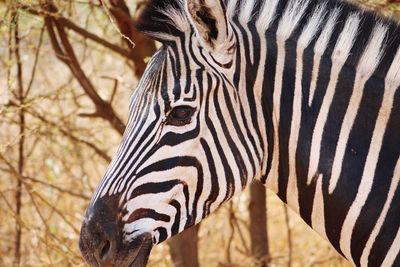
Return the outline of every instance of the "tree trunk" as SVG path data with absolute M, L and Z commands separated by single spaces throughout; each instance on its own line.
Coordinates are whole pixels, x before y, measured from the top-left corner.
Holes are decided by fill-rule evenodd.
M 266 187 L 256 180 L 250 186 L 250 201 L 249 205 L 250 219 L 250 230 L 251 246 L 252 256 L 259 262 L 259 266 L 263 267 L 268 266 L 269 256 L 269 247 L 267 230 L 266 199 Z
M 14 45 L 9 54 L 13 53 L 15 58 L 15 62 L 17 66 L 17 70 L 16 77 L 18 86 L 15 94 L 18 99 L 18 103 L 21 107 L 19 111 L 19 131 L 18 154 L 18 174 L 20 177 L 17 177 L 17 184 L 15 192 L 15 201 L 16 205 L 15 216 L 16 221 L 15 246 L 13 266 L 18 267 L 21 265 L 21 247 L 22 231 L 21 222 L 22 200 L 22 182 L 21 178 L 23 176 L 25 161 L 24 153 L 25 139 L 25 110 L 24 105 L 25 99 L 23 83 L 22 62 L 21 60 L 20 47 L 19 20 L 18 13 L 13 6 L 12 16 L 12 21 L 11 25 L 13 25 Z
M 196 225 L 173 237 L 168 241 L 171 256 L 175 267 L 199 267 L 198 256 L 198 235 L 199 225 Z

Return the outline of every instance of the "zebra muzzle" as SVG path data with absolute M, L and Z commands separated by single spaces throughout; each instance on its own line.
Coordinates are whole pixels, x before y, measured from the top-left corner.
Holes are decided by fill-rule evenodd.
M 150 233 L 145 233 L 138 236 L 128 242 L 123 240 L 122 229 L 122 224 L 118 218 L 120 215 L 116 201 L 108 198 L 97 199 L 87 210 L 81 229 L 79 245 L 82 255 L 89 265 L 95 267 L 109 267 L 113 266 L 128 267 L 145 267 L 153 245 L 152 237 Z

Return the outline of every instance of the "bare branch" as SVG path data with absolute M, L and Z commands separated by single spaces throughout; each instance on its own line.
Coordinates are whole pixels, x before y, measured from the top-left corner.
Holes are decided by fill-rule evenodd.
M 32 6 L 20 3 L 19 2 L 18 7 L 28 12 L 33 15 L 40 16 L 49 16 L 56 20 L 60 23 L 65 27 L 70 29 L 87 39 L 91 40 L 117 53 L 126 58 L 131 59 L 130 51 L 123 48 L 115 44 L 111 43 L 95 34 L 90 32 L 83 28 L 77 25 L 70 20 L 60 15 L 59 13 L 47 12 L 41 9 L 33 8 Z
M 8 169 L 8 170 L 16 179 L 29 186 L 31 186 L 30 184 L 26 182 L 28 180 L 32 182 L 38 183 L 52 188 L 60 192 L 69 194 L 70 195 L 86 200 L 90 200 L 90 197 L 59 187 L 31 177 L 27 176 L 20 175 L 20 174 L 17 169 L 16 170 L 9 161 L 5 158 L 3 154 L 0 153 L 0 159 L 7 165 Z
M 125 38 L 123 39 L 127 42 L 131 52 L 131 57 L 135 63 L 135 73 L 137 77 L 141 77 L 144 72 L 146 65 L 145 59 L 152 56 L 156 50 L 155 42 L 141 33 L 134 28 L 136 16 L 131 16 L 129 9 L 124 0 L 110 0 L 110 6 L 105 5 L 114 18 L 117 24 L 119 29 L 123 36 L 127 36 L 129 40 L 133 40 L 137 44 L 141 44 L 134 47 L 131 46 L 129 41 Z M 138 7 L 142 1 L 138 1 Z
M 24 97 L 27 97 L 29 94 L 33 84 L 34 79 L 36 72 L 38 62 L 39 58 L 39 55 L 42 44 L 43 39 L 43 35 L 45 27 L 43 26 L 40 32 L 39 41 L 38 45 L 37 45 L 34 62 L 32 69 L 31 75 Z
M 73 191 L 66 189 L 64 189 L 58 186 L 42 181 L 35 178 L 30 177 L 26 176 L 23 176 L 23 179 L 28 180 L 35 183 L 40 184 L 44 186 L 48 187 L 60 192 L 82 199 L 86 201 L 90 200 L 90 197 L 83 194 L 77 193 Z
M 108 156 L 106 152 L 102 150 L 94 144 L 80 138 L 74 135 L 69 131 L 64 129 L 60 126 L 55 123 L 50 121 L 36 112 L 31 110 L 28 110 L 29 113 L 43 122 L 53 127 L 56 127 L 58 131 L 59 131 L 65 136 L 69 138 L 73 141 L 79 143 L 81 143 L 87 146 L 95 151 L 95 153 L 105 160 L 106 162 L 110 162 L 111 160 L 110 156 Z
M 110 80 L 114 81 L 114 84 L 112 92 L 110 98 L 109 102 L 111 105 L 117 92 L 118 87 L 119 83 L 119 80 L 115 78 L 108 76 L 104 75 L 99 77 L 101 77 L 101 78 Z
M 23 175 L 25 164 L 25 130 L 26 126 L 25 121 L 25 115 L 24 100 L 25 102 L 23 82 L 22 64 L 20 52 L 20 43 L 19 22 L 19 18 L 17 10 L 13 8 L 11 18 L 11 25 L 13 29 L 14 44 L 12 51 L 15 57 L 17 68 L 16 78 L 17 80 L 17 89 L 15 94 L 17 97 L 20 107 L 18 115 L 19 119 L 19 136 L 20 136 L 18 144 L 18 166 L 16 171 L 20 177 Z M 21 179 L 17 179 L 16 192 L 15 191 L 16 219 L 16 225 L 14 258 L 13 265 L 15 266 L 19 266 L 21 261 L 21 248 L 22 228 L 20 222 L 21 213 L 22 207 L 22 183 Z
M 57 21 L 48 16 L 45 18 L 45 22 L 53 48 L 55 51 L 58 58 L 68 66 L 75 77 L 80 84 L 87 95 L 93 102 L 96 108 L 96 114 L 100 117 L 107 120 L 113 127 L 116 130 L 121 134 L 125 131 L 125 125 L 117 115 L 109 103 L 105 101 L 99 96 L 90 80 L 85 74 L 81 68 L 71 44 L 70 43 L 63 26 Z M 62 44 L 60 44 L 55 34 L 54 26 L 56 29 Z M 54 7 L 50 5 L 45 6 L 51 10 L 49 11 L 54 11 Z
M 66 218 L 64 214 L 60 211 L 45 198 L 40 194 L 37 192 L 33 191 L 31 193 L 38 197 L 41 201 L 54 210 L 57 214 L 59 216 L 72 228 L 75 233 L 76 234 L 78 235 L 80 231 Z
M 95 34 L 91 33 L 75 24 L 71 21 L 63 17 L 59 17 L 57 20 L 62 24 L 62 26 L 66 27 L 74 31 L 79 34 L 85 38 L 89 39 L 111 50 L 117 53 L 126 58 L 131 59 L 131 56 L 129 51 L 117 45 L 111 43 L 106 40 L 101 38 Z
M 102 2 L 107 14 L 111 14 L 115 20 L 118 27 L 118 30 L 128 45 L 129 51 L 117 45 L 113 44 L 77 25 L 70 20 L 60 15 L 60 13 L 56 7 L 50 3 L 46 3 L 47 8 L 40 9 L 24 4 L 19 4 L 18 7 L 34 15 L 39 16 L 50 17 L 55 21 L 56 21 L 62 26 L 70 29 L 80 35 L 97 43 L 98 43 L 107 48 L 134 62 L 136 76 L 139 77 L 143 74 L 147 64 L 144 59 L 152 56 L 156 50 L 155 42 L 138 31 L 134 27 L 134 18 L 131 17 L 129 10 L 124 0 L 110 1 L 111 6 L 107 6 Z M 133 41 L 141 45 L 136 45 L 132 46 Z

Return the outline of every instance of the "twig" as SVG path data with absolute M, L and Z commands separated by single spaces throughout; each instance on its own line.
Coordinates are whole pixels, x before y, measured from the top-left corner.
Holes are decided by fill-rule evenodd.
M 63 241 L 58 238 L 57 236 L 52 233 L 48 226 L 47 221 L 43 216 L 36 202 L 32 192 L 28 186 L 28 191 L 27 189 L 28 194 L 30 197 L 38 215 L 41 220 L 43 224 L 46 229 L 46 233 L 52 237 L 52 239 L 56 240 L 58 243 L 63 245 Z M 73 255 L 75 255 L 77 254 L 73 251 L 67 246 L 62 246 L 66 248 L 68 252 L 69 252 Z M 68 223 L 70 222 L 66 221 L 67 224 L 70 224 Z M 45 241 L 44 243 L 47 245 L 47 244 Z M 39 194 L 34 194 L 37 195 Z
M 43 26 L 41 29 L 40 33 L 39 40 L 35 54 L 34 63 L 32 69 L 31 76 L 26 90 L 24 95 L 25 99 L 29 94 L 31 90 L 36 72 L 38 62 L 39 58 L 40 51 L 42 44 L 43 39 L 43 35 L 45 27 Z
M 250 250 L 244 237 L 243 233 L 241 229 L 241 227 L 238 222 L 237 218 L 234 213 L 233 216 L 233 222 L 236 227 L 238 231 L 238 234 L 244 249 L 244 252 L 247 256 L 250 255 Z
M 104 76 L 100 76 L 100 78 L 106 79 L 114 81 L 114 85 L 113 88 L 110 98 L 110 100 L 108 101 L 111 105 L 112 104 L 118 88 L 119 82 L 120 81 L 116 78 L 110 77 L 111 76 L 102 75 Z
M 64 189 L 55 185 L 39 180 L 31 177 L 25 176 L 23 178 L 32 182 L 36 183 L 49 187 L 62 193 L 64 193 L 75 197 L 80 198 L 87 201 L 88 200 L 90 200 L 90 197 L 79 193 L 77 193 L 67 189 Z
M 229 222 L 230 234 L 228 239 L 228 243 L 226 249 L 226 260 L 229 265 L 232 261 L 231 256 L 231 248 L 234 236 L 235 231 L 234 226 L 234 215 L 233 204 L 231 201 L 229 204 L 229 211 L 228 209 L 229 215 Z
M 141 77 L 145 70 L 147 63 L 145 59 L 152 56 L 156 50 L 155 42 L 140 32 L 136 30 L 134 26 L 136 22 L 135 21 L 140 16 L 133 15 L 133 17 L 131 16 L 130 11 L 125 1 L 126 0 L 109 0 L 110 7 L 103 2 L 106 0 L 100 0 L 108 16 L 112 15 L 115 21 L 113 26 L 118 25 L 118 30 L 123 36 L 127 36 L 128 39 L 123 37 L 123 40 L 125 40 L 130 50 L 131 56 L 135 65 L 135 73 L 137 77 Z M 135 40 L 138 45 L 134 47 L 131 44 L 130 40 Z M 142 1 L 137 1 L 137 5 L 139 6 Z M 135 10 L 140 13 L 140 7 Z
M 70 20 L 62 16 L 58 13 L 48 12 L 41 10 L 36 9 L 31 6 L 25 4 L 19 3 L 18 7 L 28 12 L 33 15 L 38 16 L 49 16 L 60 22 L 63 26 L 68 28 L 87 39 L 91 40 L 115 52 L 128 59 L 132 59 L 129 51 L 115 44 L 111 43 L 95 34 L 90 32 L 83 28 L 77 25 Z
M 44 203 L 55 211 L 57 215 L 61 217 L 71 228 L 75 233 L 76 234 L 78 235 L 80 231 L 66 218 L 64 214 L 55 207 L 46 199 L 37 192 L 30 192 L 36 196 Z
M 101 38 L 95 34 L 91 33 L 75 24 L 69 20 L 64 17 L 59 17 L 58 20 L 62 25 L 74 31 L 85 38 L 86 38 L 95 42 L 117 53 L 126 58 L 131 59 L 131 56 L 129 51 L 117 45 L 111 43 L 106 40 Z
M 51 239 L 57 241 L 59 245 L 65 247 L 65 248 L 70 254 L 74 256 L 79 256 L 67 246 L 65 246 L 65 242 L 59 239 L 56 235 L 52 234 L 52 233 L 48 226 L 46 221 L 41 213 L 41 212 L 34 199 L 30 192 L 31 190 L 30 186 L 28 184 L 24 183 L 25 186 L 26 184 L 28 194 L 30 197 L 38 215 L 42 222 L 42 227 L 43 225 L 46 229 L 46 235 L 50 235 Z M 13 211 L 12 205 L 8 200 L 6 196 L 0 190 L 0 196 L 4 201 L 8 207 L 7 212 L 9 212 L 10 216 L 15 217 L 15 213 Z M 21 220 L 21 226 L 27 230 L 27 231 L 32 232 L 38 230 L 38 229 L 33 228 L 28 225 Z M 60 254 L 64 255 L 66 251 L 64 250 L 62 251 L 58 249 L 58 247 L 53 246 L 52 245 L 51 250 L 53 252 L 57 250 Z M 46 247 L 49 247 L 49 243 L 40 236 L 36 236 L 42 243 L 46 245 Z
M 130 39 L 132 38 L 129 37 L 123 33 L 121 31 L 117 25 L 116 24 L 111 15 L 109 11 L 109 9 L 105 3 L 104 0 L 102 0 L 100 1 L 105 11 L 110 20 L 110 21 L 115 29 L 121 36 L 122 37 L 130 44 L 131 44 L 131 48 L 133 48 L 137 45 Z
M 285 220 L 287 228 L 288 247 L 288 262 L 287 266 L 290 267 L 291 267 L 292 263 L 292 253 L 293 249 L 292 240 L 292 234 L 291 230 L 289 214 L 288 213 L 288 209 L 286 205 L 284 204 L 283 203 L 284 207 Z
M 53 127 L 58 128 L 56 129 L 65 136 L 69 138 L 73 141 L 83 144 L 94 150 L 94 152 L 102 158 L 107 162 L 111 162 L 111 157 L 107 155 L 107 153 L 92 143 L 82 139 L 72 134 L 71 131 L 65 130 L 55 123 L 50 121 L 36 112 L 32 110 L 28 110 L 29 113 L 43 122 Z
M 59 187 L 34 178 L 28 176 L 24 176 L 20 175 L 16 169 L 12 165 L 4 156 L 4 155 L 0 153 L 0 159 L 7 165 L 9 172 L 15 176 L 22 183 L 26 184 L 30 187 L 30 184 L 26 182 L 28 180 L 32 182 L 38 183 L 52 188 L 60 192 L 69 194 L 73 196 L 81 198 L 85 200 L 90 200 L 90 197 L 65 189 L 63 189 Z

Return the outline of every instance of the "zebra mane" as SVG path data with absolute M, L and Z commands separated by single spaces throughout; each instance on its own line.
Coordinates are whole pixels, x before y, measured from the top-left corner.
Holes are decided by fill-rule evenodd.
M 374 21 L 380 21 L 386 24 L 397 26 L 396 21 L 382 16 L 359 5 L 345 0 L 224 0 L 228 19 L 232 20 L 236 18 L 241 23 L 246 24 L 257 18 L 257 27 L 267 30 L 284 9 L 288 12 L 284 13 L 292 18 L 296 16 L 297 20 L 291 21 L 290 26 L 296 27 L 305 10 L 309 7 L 326 6 L 327 9 L 333 10 L 338 8 L 344 13 L 359 13 L 368 24 Z M 137 21 L 135 26 L 142 32 L 156 37 L 176 34 L 190 29 L 190 21 L 187 17 L 185 6 L 186 0 L 148 0 L 139 13 Z M 321 18 L 321 22 L 323 22 L 323 15 Z M 312 12 L 307 14 L 311 16 Z
M 161 41 L 173 39 L 176 36 L 178 36 L 190 29 L 190 23 L 185 13 L 184 0 L 150 0 L 145 3 L 145 7 L 139 10 L 135 26 L 141 32 L 157 40 Z
M 399 24 L 374 12 L 365 9 L 355 4 L 342 0 L 225 0 L 227 19 L 233 23 L 243 25 L 252 25 L 259 33 L 276 32 L 278 38 L 298 40 L 300 30 L 307 27 L 310 37 L 305 39 L 311 40 L 318 34 L 321 26 L 331 22 L 332 29 L 337 26 L 348 31 L 350 36 L 361 36 L 353 44 L 351 38 L 346 41 L 346 35 L 339 36 L 341 32 L 333 31 L 326 39 L 334 40 L 342 37 L 336 44 L 327 40 L 325 52 L 331 56 L 337 45 L 342 45 L 349 48 L 353 47 L 347 60 L 348 64 L 357 65 L 357 61 L 360 57 L 360 53 L 364 53 L 364 48 L 371 43 L 375 42 L 375 50 L 379 50 L 376 56 L 375 61 L 371 59 L 376 66 L 375 71 L 380 77 L 384 77 L 396 54 L 400 41 L 400 31 Z M 192 27 L 186 7 L 186 0 L 148 0 L 139 15 L 136 26 L 140 31 L 162 42 L 172 40 L 190 31 Z M 378 38 L 379 42 L 371 39 Z M 305 47 L 311 43 L 305 43 Z

